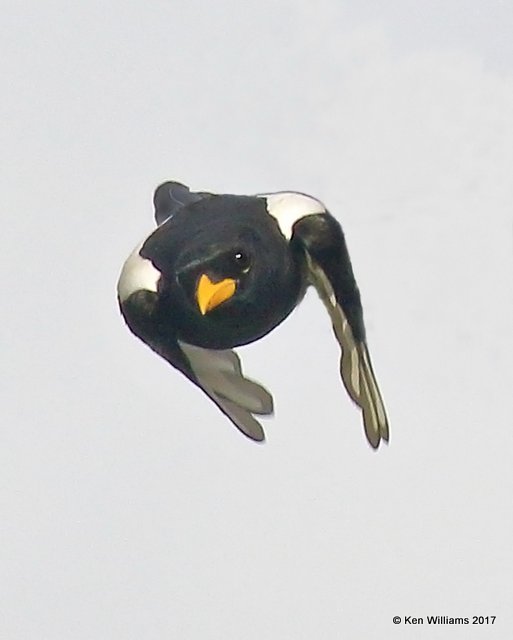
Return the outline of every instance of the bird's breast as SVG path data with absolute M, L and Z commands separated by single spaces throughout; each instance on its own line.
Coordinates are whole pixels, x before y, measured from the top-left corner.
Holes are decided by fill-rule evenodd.
M 296 273 L 290 280 L 280 286 L 273 286 L 263 295 L 254 295 L 248 293 L 220 305 L 202 316 L 192 304 L 181 304 L 171 296 L 164 302 L 161 316 L 170 326 L 180 340 L 200 347 L 212 349 L 227 349 L 253 342 L 266 335 L 282 322 L 292 311 L 304 295 L 304 288 L 301 280 Z

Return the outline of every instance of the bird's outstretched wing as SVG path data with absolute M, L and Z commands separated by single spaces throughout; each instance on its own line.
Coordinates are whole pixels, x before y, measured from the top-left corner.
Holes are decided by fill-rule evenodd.
M 365 336 L 365 330 L 360 295 L 354 276 L 343 233 L 338 221 L 327 212 L 302 217 L 294 224 L 291 243 L 300 244 L 305 254 L 309 280 L 313 284 L 326 307 L 331 319 L 335 335 L 341 347 L 340 371 L 343 383 L 352 400 L 362 409 L 365 432 L 371 447 L 378 448 L 381 439 L 388 441 L 389 429 L 386 412 L 373 370 Z
M 167 181 L 159 186 L 155 191 L 153 200 L 155 209 L 155 222 L 160 225 L 184 207 L 211 195 L 212 194 L 201 192 L 191 192 L 187 186 L 175 181 Z
M 158 304 L 158 295 L 150 291 L 139 291 L 130 296 L 123 309 L 123 315 L 131 330 L 154 351 L 182 373 L 204 391 L 243 434 L 256 441 L 263 441 L 265 437 L 262 427 L 252 414 L 269 415 L 273 413 L 273 398 L 265 388 L 256 382 L 247 378 L 243 374 L 239 358 L 233 350 L 212 350 L 203 348 L 180 341 L 166 330 L 161 331 L 158 324 L 154 319 Z
M 237 354 L 231 350 L 215 350 L 205 349 L 179 341 L 178 344 L 189 364 L 192 374 L 187 376 L 195 383 L 211 398 L 240 431 L 250 438 L 257 441 L 262 441 L 266 438 L 262 427 L 252 414 L 263 415 L 269 415 L 273 413 L 273 399 L 270 393 L 262 386 L 253 380 L 246 378 L 242 372 L 240 360 Z

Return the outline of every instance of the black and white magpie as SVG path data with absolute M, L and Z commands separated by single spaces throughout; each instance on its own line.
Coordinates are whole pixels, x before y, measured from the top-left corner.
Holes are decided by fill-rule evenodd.
M 361 301 L 341 226 L 318 199 L 298 192 L 283 192 L 246 196 L 192 192 L 180 182 L 166 182 L 157 188 L 154 197 L 156 228 L 130 255 L 123 266 L 118 283 L 118 299 L 122 315 L 133 333 L 205 392 L 245 435 L 257 441 L 264 440 L 264 431 L 254 416 L 273 413 L 273 397 L 263 386 L 244 376 L 239 358 L 232 349 L 259 339 L 283 321 L 301 300 L 308 285 L 314 285 L 327 309 L 341 350 L 340 369 L 342 380 L 349 396 L 361 408 L 366 437 L 373 448 L 389 437 L 388 421 L 367 348 Z

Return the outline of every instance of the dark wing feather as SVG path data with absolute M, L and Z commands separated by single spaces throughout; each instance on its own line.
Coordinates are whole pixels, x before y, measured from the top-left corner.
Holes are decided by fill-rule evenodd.
M 343 383 L 350 397 L 362 409 L 365 432 L 369 442 L 374 448 L 378 447 L 381 439 L 389 440 L 389 427 L 385 409 L 373 370 L 366 342 L 360 295 L 353 273 L 343 233 L 339 223 L 328 213 L 315 215 L 306 216 L 294 224 L 292 240 L 293 244 L 300 244 L 305 254 L 309 280 L 315 287 L 326 307 L 331 319 L 335 335 L 341 348 L 340 372 Z
M 178 340 L 159 321 L 159 307 L 157 294 L 149 291 L 138 291 L 120 304 L 122 313 L 131 331 L 154 351 L 182 373 L 207 394 L 242 433 L 255 441 L 263 441 L 265 437 L 263 429 L 253 414 L 262 415 L 269 415 L 273 413 L 273 399 L 270 393 L 259 384 L 243 376 L 239 358 L 236 353 L 230 350 L 211 350 L 198 347 Z M 165 328 L 161 332 L 160 325 Z
M 155 209 L 155 219 L 158 225 L 160 225 L 184 207 L 211 195 L 212 194 L 197 192 L 191 192 L 187 186 L 175 181 L 168 181 L 158 186 L 155 192 L 153 200 Z

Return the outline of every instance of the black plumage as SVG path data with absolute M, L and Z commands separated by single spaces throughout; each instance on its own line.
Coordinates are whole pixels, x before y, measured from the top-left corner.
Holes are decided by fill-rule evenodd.
M 232 348 L 258 340 L 283 321 L 298 304 L 310 283 L 315 286 L 330 315 L 336 337 L 341 347 L 341 375 L 349 395 L 362 409 L 367 438 L 373 447 L 378 447 L 381 438 L 388 440 L 388 422 L 372 368 L 367 347 L 360 295 L 353 273 L 343 233 L 339 224 L 318 200 L 302 194 L 290 192 L 253 196 L 219 195 L 192 191 L 178 182 L 166 182 L 157 189 L 154 196 L 155 216 L 158 226 L 129 257 L 124 266 L 118 284 L 118 296 L 122 314 L 133 333 L 206 392 L 243 433 L 256 440 L 264 440 L 264 433 L 254 414 L 270 414 L 273 409 L 272 396 L 259 384 L 244 377 L 238 357 Z

